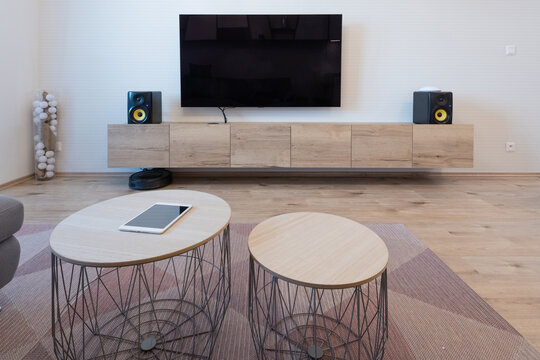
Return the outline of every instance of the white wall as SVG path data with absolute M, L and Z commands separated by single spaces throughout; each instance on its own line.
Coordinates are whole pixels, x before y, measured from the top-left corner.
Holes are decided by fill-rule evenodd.
M 1 108 L 0 125 L 0 185 L 33 173 L 32 124 L 32 102 L 38 82 L 37 69 L 38 41 L 38 30 L 39 26 L 37 0 L 14 1 L 10 0 L 0 0 L 0 103 Z
M 450 2 L 426 0 L 333 0 L 275 0 L 271 1 L 237 0 L 112 1 L 108 0 L 76 1 L 43 0 L 41 11 L 40 87 L 57 94 L 59 98 L 60 137 L 65 149 L 59 157 L 59 171 L 106 171 L 106 124 L 126 122 L 126 91 L 131 90 L 163 90 L 164 121 L 219 121 L 222 117 L 217 109 L 180 109 L 178 13 L 342 13 L 344 22 L 343 51 L 342 108 L 327 109 L 234 109 L 228 111 L 230 121 L 308 121 L 411 122 L 412 92 L 419 87 L 430 85 L 454 92 L 454 122 L 475 124 L 475 171 L 500 172 L 540 172 L 540 132 L 537 89 L 540 84 L 540 2 L 536 0 L 457 0 Z M 507 44 L 517 45 L 517 56 L 506 57 L 504 51 Z M 505 141 L 515 141 L 516 153 L 505 153 Z

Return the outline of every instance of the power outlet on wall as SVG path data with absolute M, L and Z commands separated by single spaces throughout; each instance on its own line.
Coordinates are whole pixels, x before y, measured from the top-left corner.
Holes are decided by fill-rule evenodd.
M 505 52 L 506 56 L 515 56 L 516 54 L 516 45 L 506 45 L 505 48 Z
M 513 142 L 506 142 L 506 152 L 514 152 L 515 150 L 515 143 Z
M 56 143 L 56 151 L 62 151 L 62 142 L 58 141 Z

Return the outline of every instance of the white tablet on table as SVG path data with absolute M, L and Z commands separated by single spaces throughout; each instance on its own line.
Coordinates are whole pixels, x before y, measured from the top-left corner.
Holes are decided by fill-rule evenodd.
M 159 234 L 164 232 L 192 208 L 192 205 L 186 204 L 160 203 L 156 203 L 126 223 L 119 227 L 119 230 L 124 231 L 139 232 Z

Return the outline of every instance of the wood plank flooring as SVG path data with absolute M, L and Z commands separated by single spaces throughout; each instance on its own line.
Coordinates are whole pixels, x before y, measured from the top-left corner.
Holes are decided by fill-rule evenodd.
M 207 191 L 227 200 L 233 209 L 233 222 L 259 222 L 270 216 L 292 211 L 320 211 L 345 216 L 364 223 L 403 223 L 535 346 L 540 350 L 540 230 L 540 176 L 478 177 L 464 176 L 402 177 L 372 178 L 350 176 L 254 177 L 183 177 L 178 174 L 174 184 L 168 187 Z M 36 182 L 32 180 L 4 189 L 0 193 L 20 198 L 25 205 L 26 222 L 57 222 L 75 211 L 99 201 L 132 192 L 127 188 L 127 175 L 90 175 L 86 176 L 61 176 L 49 182 Z

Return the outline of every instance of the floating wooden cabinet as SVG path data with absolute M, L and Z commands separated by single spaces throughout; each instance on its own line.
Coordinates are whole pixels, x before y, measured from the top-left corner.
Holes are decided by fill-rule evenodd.
M 311 123 L 241 123 L 219 124 L 193 123 L 166 123 L 145 125 L 119 124 L 108 125 L 108 167 L 146 167 L 197 168 L 267 168 L 271 167 L 288 168 L 436 168 L 473 168 L 474 125 L 453 124 L 449 125 L 418 125 L 399 123 L 381 123 L 375 124 L 363 123 L 345 124 Z
M 293 124 L 291 127 L 291 167 L 298 168 L 351 168 L 351 125 L 315 124 Z
M 151 167 L 169 167 L 169 124 L 127 125 L 129 124 L 112 124 L 108 126 L 108 167 L 136 167 L 140 168 Z
M 413 124 L 352 124 L 352 168 L 412 168 L 412 138 Z
M 454 124 L 452 125 L 417 125 L 413 127 L 413 167 L 418 168 L 469 168 L 473 167 L 473 154 L 474 132 L 473 125 Z
M 170 167 L 189 168 L 226 168 L 230 167 L 230 124 L 175 123 L 170 123 Z
M 256 168 L 279 167 L 290 167 L 290 124 L 231 123 L 231 167 L 244 167 Z

